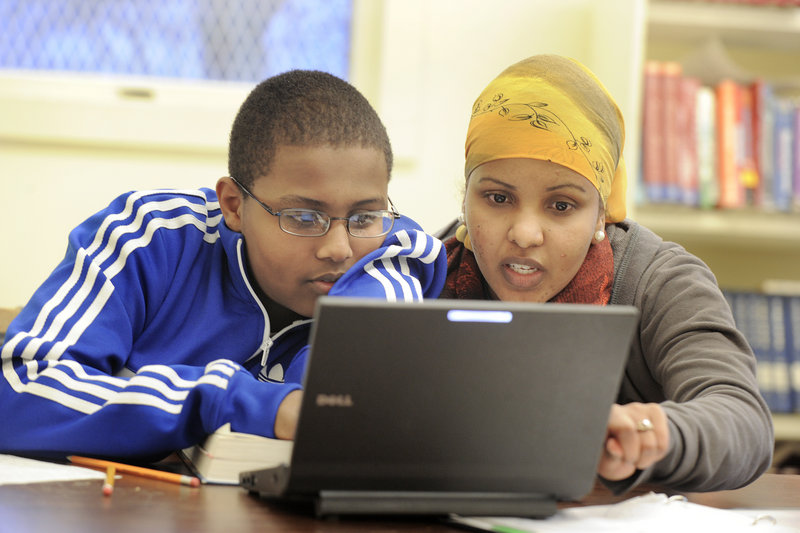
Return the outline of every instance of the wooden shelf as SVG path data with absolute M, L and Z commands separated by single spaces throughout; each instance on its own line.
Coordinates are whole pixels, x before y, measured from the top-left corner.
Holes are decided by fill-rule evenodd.
M 678 206 L 656 205 L 637 207 L 630 217 L 652 230 L 666 240 L 678 243 L 705 262 L 714 273 L 721 287 L 738 290 L 762 290 L 767 280 L 786 280 L 800 282 L 800 220 L 800 214 L 770 213 L 747 210 L 702 210 Z
M 773 414 L 773 420 L 775 432 L 775 441 L 793 441 L 800 442 L 800 413 L 795 413 L 793 414 Z
M 651 0 L 648 7 L 647 23 L 650 37 L 657 38 L 667 37 L 671 39 L 697 43 L 705 41 L 711 36 L 719 37 L 728 44 L 790 50 L 797 50 L 800 45 L 800 9 L 792 7 L 742 5 L 704 2 Z
M 633 211 L 632 218 L 654 231 L 663 237 L 681 243 L 686 242 L 733 246 L 748 250 L 765 248 L 795 250 L 800 249 L 800 213 L 770 213 L 754 210 L 703 210 L 681 206 L 663 205 L 646 205 L 637 207 Z

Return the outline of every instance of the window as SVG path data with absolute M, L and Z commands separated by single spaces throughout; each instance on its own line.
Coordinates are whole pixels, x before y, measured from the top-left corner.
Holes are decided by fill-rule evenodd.
M 0 35 L 0 69 L 11 69 L 86 72 L 155 77 L 256 82 L 292 68 L 312 68 L 326 71 L 348 80 L 352 5 L 351 0 L 0 0 L 0 15 L 4 28 Z

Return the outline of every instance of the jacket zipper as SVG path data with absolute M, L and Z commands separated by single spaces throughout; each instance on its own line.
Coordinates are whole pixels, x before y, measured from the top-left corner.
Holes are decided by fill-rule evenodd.
M 265 326 L 260 347 L 245 361 L 245 365 L 254 357 L 261 353 L 261 367 L 266 366 L 270 349 L 273 346 L 276 339 L 291 329 L 311 321 L 313 319 L 304 319 L 295 321 L 282 329 L 273 336 L 270 336 L 270 322 L 268 314 L 265 308 L 252 287 L 247 276 L 243 265 L 241 248 L 244 239 L 240 239 L 237 244 L 237 259 L 241 275 L 252 297 L 262 312 L 264 319 Z
M 264 318 L 264 330 L 262 334 L 262 340 L 259 348 L 245 361 L 245 365 L 254 357 L 261 353 L 267 354 L 273 343 L 269 335 L 270 327 L 270 322 L 269 317 L 265 308 L 252 287 L 246 274 L 243 262 L 242 251 L 243 239 L 239 239 L 237 243 L 237 258 L 240 274 L 251 296 L 258 306 L 261 311 Z

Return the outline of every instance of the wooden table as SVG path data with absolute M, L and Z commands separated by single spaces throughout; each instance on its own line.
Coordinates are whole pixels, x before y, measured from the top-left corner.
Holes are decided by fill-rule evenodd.
M 315 519 L 302 509 L 286 507 L 262 500 L 237 487 L 223 486 L 206 486 L 194 488 L 126 475 L 116 481 L 113 497 L 104 497 L 101 492 L 101 480 L 0 486 L 0 530 L 12 532 L 94 533 L 120 533 L 209 532 L 242 533 L 251 531 L 283 533 L 322 533 L 353 532 L 400 533 L 404 532 L 433 533 L 463 531 L 429 518 L 365 518 Z M 753 484 L 740 490 L 687 495 L 691 501 L 721 508 L 792 508 L 800 512 L 800 476 L 767 474 Z M 624 496 L 614 496 L 599 484 L 583 501 L 584 506 L 611 503 L 658 488 L 643 486 Z

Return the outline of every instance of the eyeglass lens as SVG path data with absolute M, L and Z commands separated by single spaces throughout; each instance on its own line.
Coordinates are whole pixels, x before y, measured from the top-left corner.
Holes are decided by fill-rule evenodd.
M 308 236 L 319 236 L 325 234 L 328 230 L 332 219 L 327 215 L 317 211 L 301 209 L 285 209 L 280 212 L 280 225 L 283 230 L 293 234 Z M 371 211 L 352 215 L 345 220 L 349 234 L 358 237 L 371 237 L 383 235 L 390 231 L 394 222 L 394 217 L 390 211 Z

